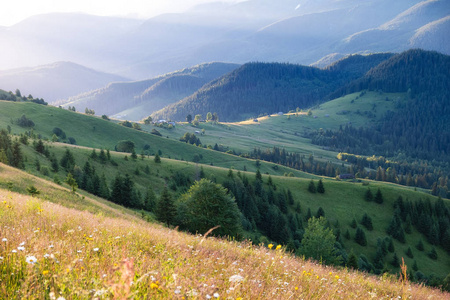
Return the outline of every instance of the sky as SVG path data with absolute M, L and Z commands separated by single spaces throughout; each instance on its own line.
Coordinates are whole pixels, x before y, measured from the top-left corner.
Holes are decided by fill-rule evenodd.
M 181 12 L 197 4 L 208 2 L 213 2 L 213 0 L 2 0 L 0 6 L 0 26 L 9 26 L 17 23 L 33 15 L 55 12 L 81 12 L 95 15 L 108 16 L 123 16 L 137 18 L 146 18 L 163 13 L 172 12 Z M 217 0 L 221 2 L 239 2 L 236 0 Z

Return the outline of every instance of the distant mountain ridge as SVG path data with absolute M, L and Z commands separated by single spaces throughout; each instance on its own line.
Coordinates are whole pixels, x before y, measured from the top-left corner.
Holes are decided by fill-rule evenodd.
M 23 68 L 11 70 L 0 71 L 0 86 L 2 89 L 14 91 L 18 89 L 25 95 L 31 94 L 36 97 L 43 98 L 48 102 L 55 105 L 57 101 L 76 94 L 94 89 L 115 81 L 126 81 L 130 80 L 121 76 L 100 72 L 71 62 L 57 62 L 51 64 L 29 68 Z
M 293 0 L 271 1 L 252 0 L 235 3 L 208 3 L 182 13 L 161 15 L 144 21 L 121 18 L 99 17 L 80 14 L 52 14 L 33 17 L 13 26 L 0 28 L 0 44 L 7 45 L 0 60 L 0 68 L 12 68 L 30 65 L 38 65 L 56 61 L 72 61 L 137 80 L 153 77 L 201 63 L 215 61 L 232 62 L 242 64 L 250 61 L 283 62 L 298 64 L 311 64 L 334 52 L 343 56 L 356 53 L 397 52 L 417 47 L 449 54 L 448 34 L 450 7 L 447 0 L 369 0 L 365 1 L 349 0 L 298 1 Z
M 72 97 L 66 100 L 63 107 L 72 106 L 83 109 L 86 107 L 94 109 L 97 114 L 104 114 L 122 119 L 134 120 L 137 121 L 170 104 L 186 97 L 202 87 L 206 83 L 227 73 L 240 66 L 236 64 L 220 63 L 215 63 L 207 63 L 184 69 L 146 80 L 129 82 L 119 82 L 108 84 L 107 86 Z

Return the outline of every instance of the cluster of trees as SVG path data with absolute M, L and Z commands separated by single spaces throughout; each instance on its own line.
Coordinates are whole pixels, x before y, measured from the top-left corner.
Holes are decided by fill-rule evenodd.
M 399 148 L 401 152 L 396 151 L 390 151 L 386 147 L 393 141 L 392 137 L 384 137 L 376 133 L 370 128 L 363 128 L 355 129 L 351 126 L 345 126 L 337 131 L 325 130 L 327 131 L 316 132 L 311 135 L 313 144 L 324 146 L 337 151 L 343 151 L 368 155 L 372 153 L 386 153 L 386 156 L 367 156 L 345 153 L 338 154 L 339 159 L 352 163 L 353 172 L 358 173 L 358 177 L 382 181 L 392 182 L 405 185 L 431 189 L 434 185 L 435 195 L 440 195 L 446 197 L 450 188 L 448 180 L 450 169 L 449 160 L 438 160 L 445 152 L 441 152 L 435 157 L 429 155 L 429 160 L 423 160 L 416 157 L 407 157 L 403 153 L 413 154 L 407 149 L 403 148 Z M 381 148 L 377 149 L 371 148 L 372 142 L 365 139 L 368 135 L 372 139 L 376 139 Z M 372 171 L 365 168 L 372 168 L 378 171 Z M 385 159 L 393 156 L 392 160 Z
M 17 168 L 24 168 L 24 156 L 21 150 L 19 141 L 15 140 L 13 141 L 9 135 L 7 130 L 2 129 L 0 132 L 0 162 L 10 165 Z
M 192 133 L 186 132 L 179 140 L 183 142 L 198 146 L 202 144 L 199 138 L 196 137 L 194 133 Z
M 27 115 L 23 115 L 15 121 L 16 124 L 22 127 L 29 127 L 31 128 L 35 126 L 35 123 L 30 119 L 25 116 Z
M 22 95 L 19 89 L 16 89 L 15 94 L 11 91 L 7 92 L 2 90 L 0 90 L 0 98 L 1 100 L 12 101 L 16 102 L 19 101 L 29 101 L 38 104 L 47 105 L 48 103 L 41 98 L 35 98 L 30 94 L 26 97 Z
M 132 128 L 138 130 L 142 130 L 141 125 L 139 123 L 133 122 L 133 123 L 126 120 L 127 121 L 119 122 L 119 124 L 125 127 Z
M 429 199 L 421 200 L 413 202 L 408 200 L 405 201 L 400 195 L 394 205 L 394 215 L 387 229 L 387 233 L 401 242 L 404 243 L 404 235 L 411 233 L 412 227 L 414 227 L 425 236 L 429 243 L 436 246 L 441 245 L 446 251 L 450 252 L 450 212 L 440 197 L 433 205 Z
M 90 115 L 95 115 L 95 111 L 92 109 L 88 109 L 86 106 L 85 110 L 85 114 Z
M 259 148 L 255 148 L 251 153 L 241 154 L 242 157 L 246 157 L 256 159 L 272 162 L 307 172 L 323 176 L 334 177 L 342 173 L 351 173 L 350 169 L 335 165 L 330 162 L 323 162 L 315 161 L 313 156 L 311 155 L 307 158 L 303 155 L 296 153 L 286 151 L 285 149 L 274 146 L 274 147 L 263 150 Z

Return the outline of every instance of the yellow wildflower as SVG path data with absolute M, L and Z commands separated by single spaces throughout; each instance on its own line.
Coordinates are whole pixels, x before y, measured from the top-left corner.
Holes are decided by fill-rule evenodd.
M 49 271 L 48 270 L 44 270 L 42 273 L 44 274 L 42 275 L 45 275 L 49 273 Z
M 269 244 L 268 247 L 270 250 L 271 248 L 272 250 L 273 244 Z
M 295 291 L 296 291 L 300 288 L 297 287 L 295 287 Z
M 282 246 L 281 245 L 277 245 L 276 250 L 280 250 Z
M 153 282 L 150 284 L 150 288 L 153 289 L 158 289 L 159 286 L 157 286 L 159 285 Z
M 339 279 L 339 276 L 337 275 L 334 277 L 337 279 Z

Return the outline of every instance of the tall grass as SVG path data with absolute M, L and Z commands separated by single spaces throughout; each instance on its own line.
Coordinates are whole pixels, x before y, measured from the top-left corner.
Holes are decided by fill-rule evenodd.
M 388 299 L 398 298 L 429 299 L 448 299 L 449 295 L 436 290 L 400 281 L 392 276 L 376 277 L 343 269 L 335 269 L 297 258 L 281 249 L 277 250 L 244 242 L 238 242 L 202 236 L 190 235 L 132 218 L 124 219 L 95 215 L 87 211 L 81 211 L 9 191 L 0 190 L 0 299 L 55 299 L 62 297 L 69 299 L 208 299 Z

